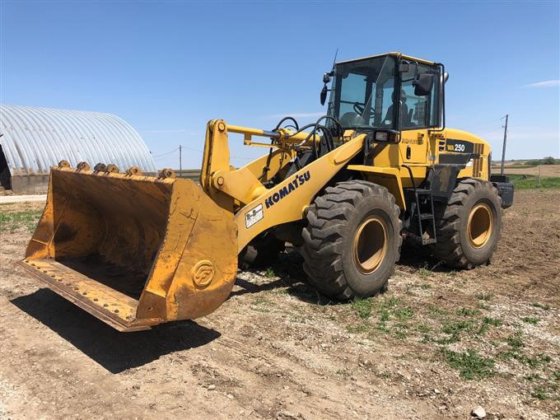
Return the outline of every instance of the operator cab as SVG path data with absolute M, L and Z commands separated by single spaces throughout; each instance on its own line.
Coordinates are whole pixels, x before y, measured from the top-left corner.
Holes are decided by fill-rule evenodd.
M 390 53 L 361 59 L 336 63 L 332 71 L 325 74 L 323 80 L 325 85 L 321 94 L 321 101 L 324 105 L 328 90 L 331 92 L 328 104 L 328 115 L 337 119 L 344 129 L 353 129 L 361 131 L 388 132 L 395 134 L 402 130 L 428 128 L 440 129 L 444 128 L 444 108 L 443 104 L 445 75 L 443 65 L 422 60 L 396 53 Z M 331 89 L 326 86 L 332 79 Z

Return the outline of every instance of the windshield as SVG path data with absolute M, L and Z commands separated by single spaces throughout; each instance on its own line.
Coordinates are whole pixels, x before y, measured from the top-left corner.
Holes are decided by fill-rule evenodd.
M 345 63 L 336 64 L 335 73 L 329 104 L 328 114 L 339 120 L 343 128 L 397 128 L 394 119 L 393 102 L 394 82 L 396 66 L 396 59 L 391 56 L 383 56 Z

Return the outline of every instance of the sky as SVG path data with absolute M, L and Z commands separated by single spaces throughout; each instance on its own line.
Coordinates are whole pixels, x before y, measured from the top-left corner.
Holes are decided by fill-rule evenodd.
M 143 136 L 159 167 L 179 167 L 178 145 L 183 145 L 183 168 L 200 168 L 206 122 L 220 117 L 231 124 L 267 129 L 273 128 L 282 116 L 292 115 L 302 122 L 313 121 L 327 110 L 319 104 L 322 74 L 330 70 L 336 49 L 340 61 L 394 50 L 444 64 L 450 76 L 446 86 L 447 126 L 467 130 L 491 142 L 494 158 L 501 156 L 504 115 L 509 114 L 507 159 L 560 157 L 560 1 L 548 1 L 303 1 L 204 1 L 0 0 L 0 103 L 113 113 L 125 119 Z M 264 152 L 262 148 L 243 147 L 241 137 L 231 136 L 232 164 L 241 165 Z

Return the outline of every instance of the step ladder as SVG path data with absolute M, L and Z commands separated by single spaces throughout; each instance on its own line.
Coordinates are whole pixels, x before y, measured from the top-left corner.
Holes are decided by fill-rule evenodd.
M 433 244 L 437 242 L 435 217 L 433 196 L 430 189 L 425 189 L 415 188 L 411 191 L 414 195 L 414 200 L 411 207 L 411 220 L 417 220 L 417 229 L 418 227 L 417 239 L 424 245 Z M 425 231 L 426 226 L 431 228 L 432 236 L 428 236 Z

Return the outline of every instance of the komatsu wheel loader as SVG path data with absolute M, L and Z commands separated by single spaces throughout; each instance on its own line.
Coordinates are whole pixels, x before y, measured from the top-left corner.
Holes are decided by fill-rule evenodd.
M 239 257 L 253 253 L 253 261 L 276 255 L 287 241 L 301 251 L 308 280 L 323 294 L 341 300 L 372 296 L 384 289 L 398 259 L 403 238 L 429 248 L 433 255 L 452 267 L 469 268 L 489 262 L 496 247 L 501 229 L 501 209 L 513 204 L 513 187 L 505 178 L 490 176 L 490 144 L 467 132 L 446 128 L 444 106 L 446 74 L 443 65 L 394 52 L 338 63 L 323 78 L 322 105 L 330 92 L 326 115 L 313 124 L 299 126 L 296 120 L 287 116 L 271 131 L 233 126 L 220 119 L 208 122 L 200 183 L 174 177 L 172 170 L 164 170 L 157 176 L 145 176 L 133 167 L 122 174 L 114 165 L 97 164 L 93 169 L 83 161 L 73 168 L 65 161 L 51 171 L 47 204 L 21 264 L 50 288 L 119 331 L 137 331 L 170 321 L 197 318 L 211 313 L 227 299 L 235 281 Z M 240 168 L 230 166 L 228 134 L 242 134 L 245 146 L 266 146 L 268 153 Z

